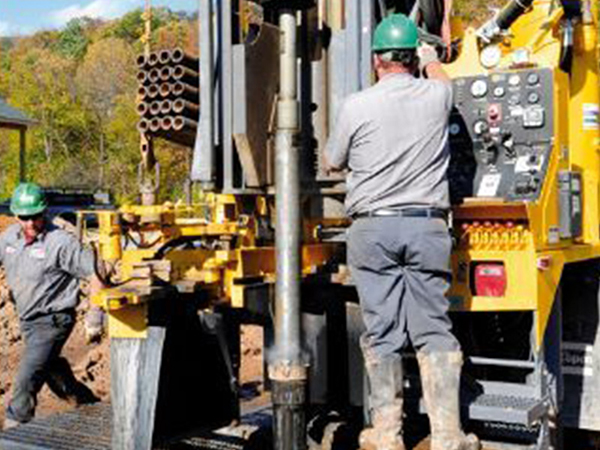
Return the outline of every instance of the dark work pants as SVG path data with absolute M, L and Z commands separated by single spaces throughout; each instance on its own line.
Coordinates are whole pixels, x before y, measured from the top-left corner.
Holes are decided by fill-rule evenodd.
M 361 218 L 354 221 L 349 231 L 348 242 L 348 262 L 358 291 L 366 329 L 362 345 L 381 357 L 399 353 L 410 341 L 417 352 L 444 352 L 461 350 L 459 344 L 451 331 L 451 322 L 448 316 L 449 303 L 445 295 L 451 280 L 450 260 L 451 240 L 445 221 L 437 218 L 406 217 L 395 216 Z
M 11 400 L 7 408 L 6 414 L 7 418 L 23 423 L 31 420 L 34 416 L 37 395 L 46 381 L 55 394 L 62 398 L 68 398 L 68 383 L 72 384 L 75 380 L 68 362 L 59 356 L 75 324 L 74 313 L 57 313 L 21 323 L 21 332 L 25 341 L 25 347 L 13 388 Z

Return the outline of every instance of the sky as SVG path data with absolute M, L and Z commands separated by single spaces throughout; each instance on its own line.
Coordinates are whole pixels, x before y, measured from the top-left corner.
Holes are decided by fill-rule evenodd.
M 31 34 L 43 29 L 53 29 L 62 27 L 70 20 L 76 17 L 86 16 L 94 18 L 112 19 L 118 17 L 135 8 L 144 7 L 145 0 L 0 0 L 0 37 Z M 152 0 L 152 6 L 167 6 L 174 11 L 185 11 L 192 12 L 197 11 L 199 0 Z

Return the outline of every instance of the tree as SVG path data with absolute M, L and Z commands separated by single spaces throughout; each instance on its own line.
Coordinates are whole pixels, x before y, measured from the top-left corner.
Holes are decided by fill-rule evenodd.
M 122 39 L 109 38 L 98 41 L 90 46 L 83 62 L 77 71 L 76 84 L 82 99 L 87 108 L 93 113 L 96 120 L 99 142 L 99 184 L 104 184 L 105 167 L 107 155 L 105 138 L 106 134 L 106 127 L 112 119 L 117 99 L 122 96 L 135 93 L 136 86 L 135 71 L 135 56 L 130 45 Z M 132 109 L 134 105 L 133 97 L 131 101 Z M 135 122 L 131 125 L 135 127 Z
M 80 18 L 75 18 L 68 22 L 64 30 L 60 34 L 56 47 L 58 52 L 67 57 L 79 60 L 83 57 L 86 51 L 89 41 L 85 33 L 84 28 L 87 21 L 92 19 Z

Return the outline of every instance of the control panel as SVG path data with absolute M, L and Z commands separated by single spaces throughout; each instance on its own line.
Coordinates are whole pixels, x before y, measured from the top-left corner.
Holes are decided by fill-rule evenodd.
M 542 188 L 553 144 L 554 127 L 553 114 L 553 80 L 552 71 L 548 69 L 526 69 L 454 79 L 454 106 L 449 123 L 449 133 L 451 156 L 449 176 L 452 203 L 460 203 L 466 197 L 492 197 L 513 200 L 533 201 L 538 198 Z

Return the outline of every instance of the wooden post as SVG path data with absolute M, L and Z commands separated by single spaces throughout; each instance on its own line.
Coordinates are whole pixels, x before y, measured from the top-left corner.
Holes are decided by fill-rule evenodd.
M 166 330 L 162 327 L 149 327 L 147 339 L 135 339 L 117 338 L 111 339 L 111 397 L 113 413 L 113 427 L 112 444 L 114 449 L 141 450 L 151 450 L 154 432 L 155 417 L 159 386 L 160 371 Z

